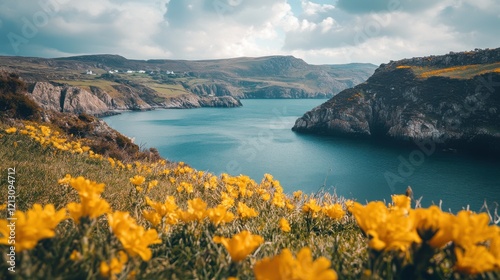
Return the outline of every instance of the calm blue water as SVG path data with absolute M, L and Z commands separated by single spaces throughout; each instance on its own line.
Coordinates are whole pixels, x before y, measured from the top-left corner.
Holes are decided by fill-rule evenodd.
M 183 161 L 197 169 L 209 171 L 218 174 L 224 172 L 235 175 L 246 174 L 259 182 L 265 173 L 269 173 L 279 180 L 288 193 L 300 189 L 306 192 L 314 192 L 325 186 L 341 195 L 363 202 L 367 200 L 390 200 L 391 193 L 404 193 L 409 184 L 417 197 L 423 196 L 423 205 L 429 205 L 443 200 L 443 209 L 459 210 L 469 204 L 472 210 L 479 210 L 485 199 L 492 205 L 494 201 L 500 202 L 500 160 L 485 160 L 466 155 L 434 153 L 429 156 L 423 154 L 416 148 L 395 148 L 360 140 L 303 135 L 292 132 L 291 128 L 297 118 L 326 100 L 241 100 L 244 106 L 240 108 L 206 108 L 186 110 L 158 110 L 146 112 L 129 112 L 103 119 L 111 126 L 127 136 L 135 138 L 135 142 L 144 148 L 156 147 L 162 156 L 172 161 Z

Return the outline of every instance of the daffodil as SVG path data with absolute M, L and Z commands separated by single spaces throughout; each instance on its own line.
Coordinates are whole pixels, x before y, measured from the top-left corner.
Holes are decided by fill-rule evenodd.
M 265 241 L 260 235 L 254 235 L 250 232 L 245 230 L 235 235 L 231 238 L 227 238 L 219 236 L 215 236 L 213 239 L 214 242 L 222 244 L 230 254 L 231 258 L 234 262 L 239 262 L 244 259 Z

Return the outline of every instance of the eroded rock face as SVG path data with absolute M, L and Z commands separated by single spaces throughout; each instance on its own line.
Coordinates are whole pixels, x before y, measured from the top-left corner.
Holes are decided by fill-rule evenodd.
M 37 82 L 32 87 L 30 94 L 36 102 L 44 108 L 62 112 L 77 113 L 75 114 L 84 113 L 101 116 L 109 114 L 111 111 L 122 110 L 150 110 L 156 108 L 169 108 L 184 109 L 206 107 L 238 107 L 242 106 L 241 102 L 236 98 L 231 96 L 200 96 L 192 94 L 186 94 L 171 98 L 164 98 L 162 102 L 156 101 L 159 99 L 156 93 L 143 87 L 136 88 L 124 85 L 119 85 L 114 87 L 125 97 L 126 102 L 117 101 L 104 91 L 97 87 L 91 87 L 91 92 L 80 88 L 66 85 L 59 86 L 46 82 Z
M 417 77 L 412 70 L 395 67 L 399 65 L 423 65 L 417 58 L 382 65 L 368 81 L 353 88 L 343 91 L 325 103 L 308 112 L 298 119 L 292 129 L 298 132 L 364 137 L 393 139 L 405 141 L 431 141 L 445 147 L 469 149 L 469 148 L 500 152 L 500 116 L 497 112 L 500 107 L 500 72 L 485 73 L 469 78 L 452 78 L 435 76 L 427 78 Z M 500 60 L 500 49 L 496 49 L 491 55 L 483 54 L 468 57 L 472 62 L 483 61 L 487 63 L 495 63 Z M 462 63 L 459 58 L 448 55 L 435 59 L 451 66 L 450 62 Z
M 164 104 L 163 108 L 182 109 L 190 108 L 211 107 L 224 107 L 222 108 L 238 107 L 242 106 L 241 102 L 237 99 L 231 96 L 200 96 L 187 94 L 176 97 L 170 98 Z
M 97 115 L 101 114 L 109 110 L 108 106 L 96 96 L 85 90 L 77 87 L 67 86 L 56 86 L 46 82 L 37 82 L 34 86 L 31 92 L 31 95 L 35 101 L 39 103 L 44 109 L 49 109 L 61 112 L 68 112 L 77 114 L 82 113 Z

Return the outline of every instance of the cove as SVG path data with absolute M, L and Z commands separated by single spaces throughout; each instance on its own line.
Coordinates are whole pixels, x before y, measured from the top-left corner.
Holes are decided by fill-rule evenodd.
M 265 173 L 271 174 L 280 181 L 286 192 L 290 193 L 299 189 L 307 193 L 323 189 L 362 202 L 376 200 L 390 200 L 390 195 L 396 193 L 403 194 L 408 186 L 412 187 L 416 198 L 422 197 L 422 205 L 441 204 L 444 211 L 450 209 L 455 212 L 469 205 L 471 210 L 478 211 L 486 200 L 491 208 L 500 201 L 500 160 L 480 158 L 469 154 L 434 152 L 428 155 L 420 152 L 418 147 L 395 147 L 364 140 L 299 134 L 290 130 L 296 119 L 309 110 L 325 101 L 316 99 L 242 99 L 243 108 L 205 108 L 185 110 L 158 110 L 143 112 L 125 112 L 119 115 L 103 118 L 110 126 L 127 136 L 133 138 L 135 143 L 144 148 L 155 147 L 163 157 L 171 161 L 183 161 L 197 169 L 211 172 L 215 174 L 228 173 L 232 175 L 245 174 L 259 182 Z M 425 156 L 416 158 L 416 154 Z

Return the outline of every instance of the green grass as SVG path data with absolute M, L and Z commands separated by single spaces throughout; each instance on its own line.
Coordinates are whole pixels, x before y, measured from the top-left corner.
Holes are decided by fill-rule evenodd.
M 327 217 L 308 218 L 301 214 L 300 207 L 293 210 L 271 206 L 270 202 L 264 202 L 257 196 L 239 199 L 260 212 L 258 217 L 245 220 L 239 219 L 225 226 L 216 227 L 207 221 L 201 223 L 181 224 L 174 226 L 162 236 L 163 244 L 152 245 L 153 257 L 149 262 L 129 262 L 128 268 L 138 270 L 138 279 L 156 279 L 160 278 L 177 279 L 223 279 L 233 273 L 235 268 L 224 248 L 220 245 L 213 243 L 212 238 L 216 235 L 229 236 L 244 229 L 263 236 L 265 242 L 255 254 L 240 263 L 236 269 L 239 279 L 253 279 L 252 267 L 257 259 L 278 254 L 284 248 L 289 248 L 295 253 L 301 248 L 307 246 L 312 248 L 315 257 L 324 256 L 332 261 L 332 267 L 345 279 L 357 279 L 361 275 L 366 258 L 366 244 L 361 232 L 351 216 L 346 216 L 340 221 L 335 221 Z M 87 156 L 58 151 L 50 147 L 44 147 L 23 134 L 5 135 L 2 128 L 0 143 L 1 171 L 6 172 L 7 168 L 16 168 L 17 206 L 19 210 L 27 211 L 34 203 L 53 204 L 59 209 L 65 206 L 68 202 L 78 201 L 78 194 L 59 185 L 56 182 L 67 174 L 74 176 L 83 176 L 88 179 L 107 184 L 103 196 L 110 204 L 113 209 L 138 213 L 138 209 L 144 209 L 145 205 L 139 203 L 137 196 L 132 195 L 133 188 L 128 179 L 140 173 L 136 170 L 118 170 L 105 161 L 91 159 Z M 69 219 L 58 226 L 56 237 L 40 242 L 36 248 L 26 253 L 33 268 L 29 270 L 27 258 L 18 259 L 19 268 L 25 267 L 25 273 L 30 273 L 30 279 L 43 279 L 57 276 L 64 278 L 74 275 L 95 278 L 98 273 L 98 263 L 109 258 L 117 251 L 116 244 L 112 247 L 105 241 L 111 237 L 106 227 L 96 227 L 94 237 L 89 241 L 97 249 L 83 262 L 71 262 L 68 255 L 74 250 L 80 250 L 78 240 L 83 237 L 77 230 L 79 226 Z M 179 207 L 184 208 L 188 199 L 199 197 L 208 203 L 210 207 L 215 207 L 219 202 L 220 193 L 226 189 L 220 181 L 214 191 L 203 190 L 202 182 L 212 175 L 206 173 L 202 179 L 195 180 L 188 175 L 182 174 L 166 176 L 154 173 L 145 175 L 148 181 L 155 179 L 160 183 L 147 196 L 156 201 L 163 201 L 166 195 L 176 196 Z M 177 192 L 176 187 L 180 181 L 192 182 L 195 186 L 195 192 L 191 194 Z M 287 217 L 293 230 L 289 233 L 283 233 L 278 227 L 277 221 L 282 217 Z M 148 222 L 139 214 L 137 218 L 140 224 L 147 226 Z M 6 192 L 1 192 L 0 201 L 6 201 Z M 177 165 L 167 164 L 165 168 L 174 170 Z M 344 199 L 327 196 L 340 203 Z M 171 183 L 168 178 L 175 178 L 176 183 Z M 6 269 L 4 261 L 0 266 L 2 270 Z M 100 219 L 99 224 L 104 223 L 104 219 Z M 0 217 L 5 219 L 5 212 Z M 142 162 L 144 166 L 150 163 Z M 3 253 L 4 247 L 0 247 Z

